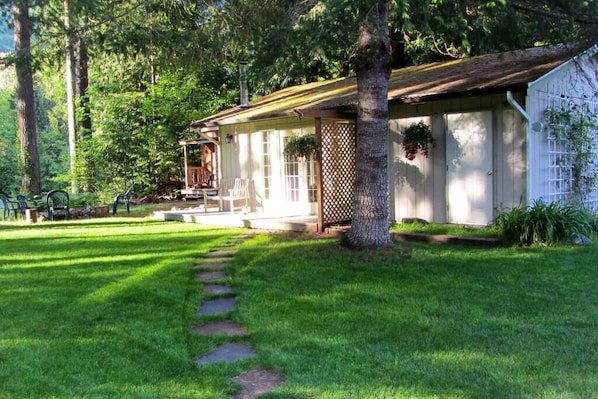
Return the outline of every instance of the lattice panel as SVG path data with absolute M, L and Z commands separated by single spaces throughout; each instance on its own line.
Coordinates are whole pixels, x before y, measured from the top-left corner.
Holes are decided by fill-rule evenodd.
M 566 202 L 572 200 L 580 202 L 588 209 L 598 211 L 598 185 L 584 183 L 593 180 L 598 174 L 598 161 L 594 161 L 587 166 L 580 177 L 581 181 L 576 183 L 574 168 L 574 153 L 559 137 L 566 137 L 571 127 L 566 120 L 561 121 L 557 118 L 553 120 L 549 117 L 549 113 L 546 113 L 547 133 L 547 145 L 548 191 L 546 201 L 551 202 Z M 584 109 L 588 119 L 593 119 L 598 112 L 598 104 L 583 99 L 551 97 L 551 109 L 576 109 L 581 113 Z M 590 132 L 593 136 L 593 142 L 598 144 L 598 129 Z M 581 188 L 577 194 L 573 188 L 576 184 Z
M 345 222 L 351 220 L 352 214 L 352 208 L 353 186 L 355 174 L 355 125 L 351 123 L 330 123 L 322 125 L 322 157 L 321 161 L 322 173 L 322 197 L 323 227 L 336 223 Z

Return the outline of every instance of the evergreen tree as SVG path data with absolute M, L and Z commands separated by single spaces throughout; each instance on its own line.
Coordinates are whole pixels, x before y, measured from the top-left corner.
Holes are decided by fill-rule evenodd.
M 41 181 L 40 164 L 37 140 L 37 134 L 35 116 L 35 105 L 33 87 L 33 72 L 31 52 L 31 42 L 32 20 L 29 13 L 30 3 L 26 0 L 22 0 L 12 5 L 15 42 L 15 64 L 17 79 L 17 118 L 19 134 L 21 177 L 21 192 L 25 194 L 39 194 L 41 190 Z

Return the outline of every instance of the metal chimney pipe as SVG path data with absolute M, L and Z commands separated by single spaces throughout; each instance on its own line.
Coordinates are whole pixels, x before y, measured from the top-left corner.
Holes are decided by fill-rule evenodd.
M 249 97 L 246 77 L 247 67 L 247 61 L 242 60 L 239 62 L 239 66 L 240 100 L 240 108 L 249 108 Z

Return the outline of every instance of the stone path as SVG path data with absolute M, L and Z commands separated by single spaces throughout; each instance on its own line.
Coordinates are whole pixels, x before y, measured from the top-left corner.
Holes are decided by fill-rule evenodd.
M 193 270 L 197 270 L 196 278 L 203 284 L 202 293 L 207 294 L 209 298 L 200 303 L 196 315 L 201 316 L 209 316 L 212 320 L 203 324 L 192 327 L 193 331 L 199 334 L 210 336 L 220 335 L 242 337 L 248 334 L 247 330 L 228 318 L 231 312 L 236 309 L 236 289 L 228 284 L 231 278 L 227 270 L 232 267 L 236 251 L 235 246 L 250 236 L 241 236 L 218 248 L 205 255 L 202 263 L 193 266 Z M 235 399 L 254 399 L 284 383 L 285 378 L 281 375 L 258 366 L 232 379 L 242 386 L 242 391 L 233 398 Z M 230 342 L 219 346 L 207 353 L 195 358 L 194 362 L 198 365 L 209 365 L 213 363 L 230 363 L 242 360 L 255 358 L 259 356 L 251 347 L 244 343 Z M 213 320 L 213 318 L 220 316 L 220 320 Z

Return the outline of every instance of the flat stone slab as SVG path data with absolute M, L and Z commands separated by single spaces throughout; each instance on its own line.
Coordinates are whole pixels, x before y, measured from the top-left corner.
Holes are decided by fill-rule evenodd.
M 231 257 L 237 254 L 237 250 L 216 250 L 214 251 L 208 252 L 205 256 L 205 258 L 212 258 Z
M 233 397 L 235 399 L 253 399 L 277 387 L 285 382 L 285 377 L 277 373 L 264 369 L 260 367 L 256 367 L 238 376 L 233 378 L 233 380 L 239 383 L 243 386 L 243 391 Z
M 211 282 L 220 280 L 225 279 L 228 277 L 226 273 L 222 271 L 210 271 L 206 272 L 202 272 L 196 275 L 197 279 L 203 282 Z
M 233 265 L 230 263 L 225 263 L 206 263 L 200 264 L 193 266 L 193 269 L 198 270 L 204 269 L 205 270 L 222 270 Z
M 221 257 L 223 258 L 217 257 L 219 258 L 204 258 L 202 262 L 202 264 L 209 263 L 232 263 L 234 260 L 234 258 L 230 257 Z
M 206 355 L 193 360 L 197 364 L 207 364 L 219 362 L 230 363 L 240 360 L 248 359 L 257 356 L 257 355 L 251 348 L 246 345 L 237 343 L 227 343 L 215 349 Z
M 228 313 L 235 309 L 236 305 L 236 298 L 221 298 L 219 299 L 209 300 L 202 303 L 199 309 L 196 314 L 199 315 L 215 315 Z
M 243 241 L 247 239 L 251 238 L 254 236 L 251 234 L 242 234 L 244 235 L 235 236 L 230 238 L 229 241 Z
M 202 290 L 202 293 L 207 294 L 229 294 L 234 293 L 237 291 L 235 289 L 229 286 L 216 284 L 211 284 L 209 285 L 205 285 Z
M 198 326 L 193 327 L 193 331 L 200 334 L 207 335 L 217 335 L 238 336 L 242 336 L 247 335 L 247 330 L 235 323 L 229 320 L 223 320 L 221 321 L 215 321 L 204 325 Z

